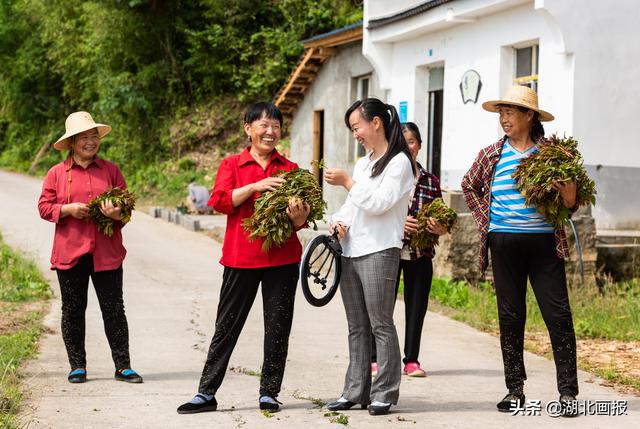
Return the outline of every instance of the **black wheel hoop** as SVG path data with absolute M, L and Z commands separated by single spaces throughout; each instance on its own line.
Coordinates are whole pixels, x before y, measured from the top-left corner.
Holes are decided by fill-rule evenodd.
M 300 276 L 302 288 L 305 297 L 310 304 L 317 307 L 323 306 L 330 302 L 337 291 L 341 274 L 341 258 L 342 250 L 336 238 L 328 235 L 319 235 L 310 241 L 306 247 L 301 261 L 300 270 Z M 320 270 L 327 267 L 327 273 L 323 276 Z M 322 258 L 320 267 L 312 266 Z M 327 261 L 331 265 L 326 265 Z M 318 254 L 317 249 L 320 249 Z

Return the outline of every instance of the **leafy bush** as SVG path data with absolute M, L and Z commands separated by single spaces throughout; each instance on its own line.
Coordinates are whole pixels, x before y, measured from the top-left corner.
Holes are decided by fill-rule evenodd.
M 49 298 L 50 293 L 49 285 L 40 273 L 34 263 L 26 259 L 18 253 L 14 252 L 6 245 L 2 243 L 0 238 L 0 301 L 18 302 L 25 301 L 30 301 Z

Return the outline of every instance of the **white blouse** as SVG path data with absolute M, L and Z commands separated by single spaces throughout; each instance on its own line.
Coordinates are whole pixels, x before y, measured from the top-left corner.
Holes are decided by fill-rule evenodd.
M 366 255 L 393 247 L 402 248 L 402 239 L 410 193 L 413 187 L 414 179 L 411 163 L 407 155 L 401 152 L 392 158 L 382 173 L 371 179 L 371 171 L 377 160 L 372 160 L 370 154 L 358 160 L 354 168 L 352 179 L 355 183 L 352 187 L 343 206 L 330 218 L 330 223 L 342 222 L 349 228 L 341 243 L 344 257 L 357 257 Z

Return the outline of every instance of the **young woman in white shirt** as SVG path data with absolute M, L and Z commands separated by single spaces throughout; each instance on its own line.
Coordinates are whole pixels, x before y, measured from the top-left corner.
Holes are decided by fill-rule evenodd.
M 401 376 L 401 358 L 397 334 L 393 319 L 396 277 L 398 269 L 406 213 L 416 168 L 402 132 L 396 109 L 374 97 L 354 102 L 345 115 L 345 123 L 358 141 L 369 153 L 356 162 L 352 178 L 344 170 L 332 168 L 326 169 L 324 177 L 328 184 L 344 187 L 349 193 L 346 202 L 331 218 L 331 231 L 337 230 L 343 248 L 342 275 L 340 289 L 347 317 L 350 360 L 341 397 L 327 406 L 331 410 L 347 410 L 359 403 L 363 409 L 369 404 L 369 415 L 387 414 L 391 406 L 397 403 Z M 370 364 L 372 344 L 371 332 L 376 343 L 378 363 L 378 374 L 372 381 Z

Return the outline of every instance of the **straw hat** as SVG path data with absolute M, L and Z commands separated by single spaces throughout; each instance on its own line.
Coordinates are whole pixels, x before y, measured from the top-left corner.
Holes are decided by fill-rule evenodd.
M 72 113 L 68 116 L 65 122 L 65 134 L 56 141 L 53 145 L 55 149 L 63 151 L 70 148 L 71 143 L 70 138 L 75 135 L 94 128 L 97 128 L 100 139 L 106 135 L 111 131 L 112 127 L 108 125 L 96 123 L 88 112 L 81 111 Z
M 528 87 L 520 85 L 512 85 L 506 92 L 501 100 L 486 101 L 481 106 L 486 110 L 492 112 L 498 112 L 498 105 L 512 105 L 524 107 L 539 113 L 539 120 L 542 122 L 554 120 L 554 116 L 547 112 L 538 108 L 538 97 L 536 91 Z

